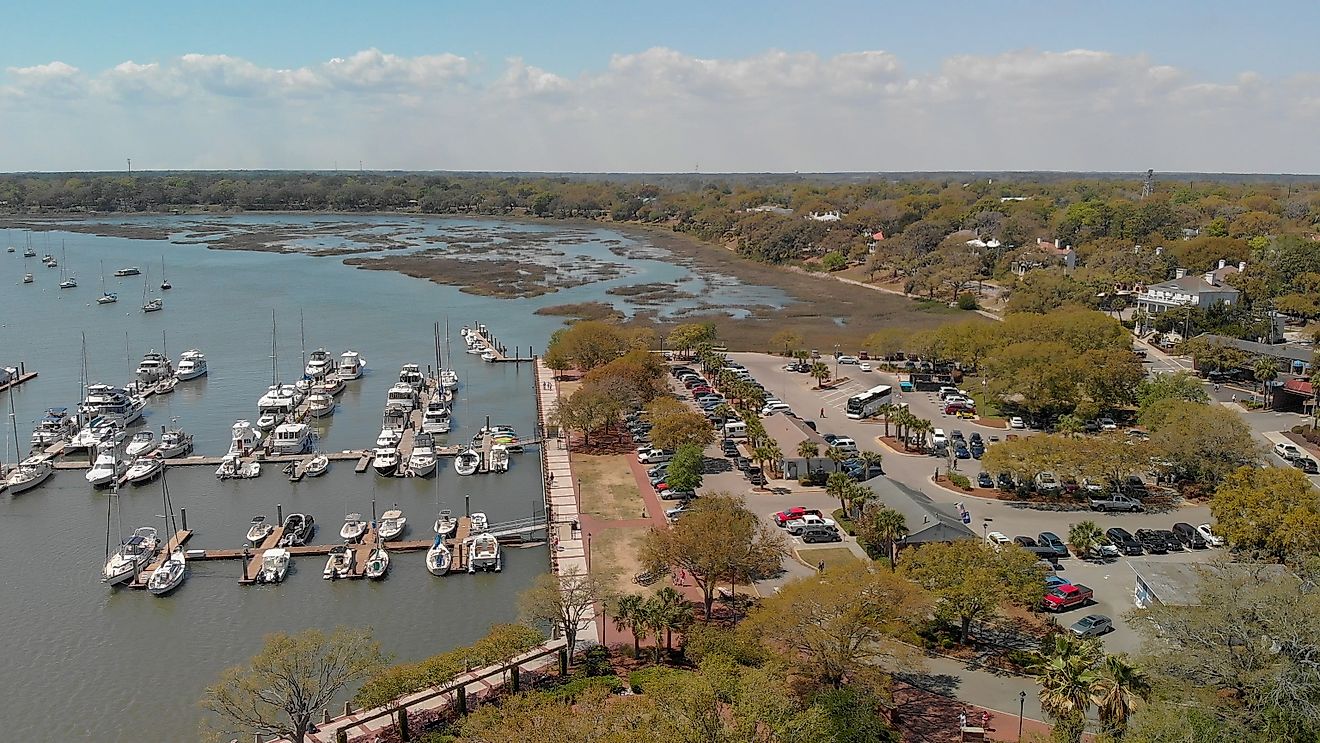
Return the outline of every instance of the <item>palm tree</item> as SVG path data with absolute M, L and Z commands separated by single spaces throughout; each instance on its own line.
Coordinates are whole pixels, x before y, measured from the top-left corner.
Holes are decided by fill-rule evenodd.
M 640 610 L 642 624 L 649 633 L 653 634 L 656 639 L 654 644 L 655 662 L 660 662 L 662 649 L 660 642 L 660 635 L 665 629 L 667 622 L 664 612 L 664 607 L 658 603 L 658 596 L 653 596 L 643 604 Z
M 795 360 L 799 362 L 804 362 L 810 358 L 810 353 L 804 349 L 799 349 L 792 352 L 792 355 Z
M 815 457 L 819 456 L 819 448 L 818 444 L 809 440 L 804 440 L 799 443 L 797 450 L 798 456 L 803 457 L 806 461 L 807 474 L 810 475 L 811 469 L 811 459 Z
M 825 456 L 833 462 L 835 472 L 839 471 L 839 464 L 846 459 L 848 459 L 848 455 L 841 449 L 832 445 L 825 450 Z
M 871 510 L 867 514 L 863 531 L 867 534 L 868 540 L 872 539 L 877 540 L 883 544 L 890 561 L 891 571 L 895 568 L 897 543 L 909 533 L 904 514 L 883 506 Z
M 752 452 L 753 458 L 762 469 L 763 473 L 767 469 L 766 464 L 772 461 L 775 453 L 767 444 L 762 444 L 755 446 Z M 759 490 L 762 486 L 758 485 L 757 487 Z
M 1033 668 L 1033 675 L 1041 687 L 1039 696 L 1042 708 L 1055 723 L 1055 736 L 1071 743 L 1079 743 L 1085 728 L 1087 712 L 1091 703 L 1091 694 L 1099 676 L 1095 668 L 1102 656 L 1097 643 L 1078 639 L 1069 634 L 1055 634 L 1041 661 Z
M 1138 703 L 1148 701 L 1152 692 L 1152 686 L 1146 673 L 1139 667 L 1128 662 L 1126 656 L 1107 655 L 1097 669 L 1098 675 L 1092 689 L 1092 699 L 1098 710 L 1100 721 L 1105 732 L 1115 741 L 1121 741 L 1127 731 L 1128 721 Z
M 612 618 L 613 624 L 617 632 L 621 632 L 626 628 L 631 632 L 634 638 L 634 655 L 640 654 L 640 642 L 648 635 L 647 628 L 645 624 L 644 599 L 641 595 L 630 594 L 619 597 L 616 601 Z
M 934 429 L 933 423 L 930 420 L 917 418 L 912 425 L 912 430 L 919 435 L 919 447 L 925 450 L 928 435 L 932 433 Z
M 911 413 L 909 409 L 903 408 L 894 413 L 893 417 L 896 428 L 895 434 L 901 439 L 905 451 L 909 449 L 909 440 L 912 426 L 918 421 L 915 415 Z
M 770 438 L 763 446 L 771 471 L 778 477 L 781 473 L 781 465 L 783 458 L 783 453 L 777 442 Z
M 681 594 L 671 587 L 665 587 L 659 591 L 652 600 L 653 606 L 662 624 L 665 635 L 665 650 L 672 653 L 672 632 L 684 630 L 694 622 L 694 614 L 692 606 Z
M 812 364 L 810 371 L 810 376 L 817 380 L 817 389 L 822 389 L 824 380 L 830 378 L 830 371 L 828 366 L 822 362 L 818 361 Z
M 869 487 L 856 482 L 850 481 L 844 493 L 844 498 L 847 503 L 847 512 L 850 518 L 857 518 L 864 510 L 868 502 L 875 498 L 875 492 Z
M 1311 384 L 1313 388 L 1312 413 L 1313 421 L 1313 428 L 1320 427 L 1320 353 L 1313 354 L 1311 365 L 1312 373 L 1308 380 Z
M 877 409 L 877 413 L 882 416 L 885 429 L 884 437 L 889 437 L 890 433 L 890 416 L 900 409 L 897 405 L 888 403 L 880 405 Z
M 871 470 L 874 468 L 879 469 L 883 460 L 883 454 L 877 451 L 861 451 L 858 456 L 864 467 L 865 479 L 870 479 L 871 475 Z
M 1269 384 L 1278 378 L 1278 369 L 1274 359 L 1264 357 L 1260 357 L 1255 362 L 1253 366 L 1253 375 L 1256 381 L 1260 382 L 1262 386 L 1262 396 L 1264 404 L 1268 404 Z
M 840 506 L 846 513 L 848 489 L 855 483 L 845 474 L 840 472 L 834 472 L 829 475 L 826 484 L 826 491 L 829 495 L 838 499 L 840 503 Z
M 1086 520 L 1071 525 L 1069 529 L 1068 541 L 1078 556 L 1083 557 L 1101 544 L 1103 539 L 1103 533 L 1098 525 L 1094 521 Z

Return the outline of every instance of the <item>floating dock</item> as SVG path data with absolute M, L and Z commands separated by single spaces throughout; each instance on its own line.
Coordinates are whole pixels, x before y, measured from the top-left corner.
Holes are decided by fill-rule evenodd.
M 137 577 L 134 581 L 127 584 L 132 589 L 143 589 L 147 588 L 151 575 L 166 561 L 175 550 L 183 546 L 191 537 L 193 532 L 187 529 L 181 529 L 167 542 L 165 547 Z
M 487 358 L 483 356 L 483 360 L 492 363 L 500 362 L 523 363 L 529 363 L 534 362 L 536 358 L 530 346 L 527 349 L 527 356 L 521 356 L 519 348 L 515 347 L 513 354 L 509 354 L 507 347 L 502 345 L 485 324 L 474 323 L 473 327 L 468 330 L 469 336 L 473 336 L 480 342 L 485 345 L 488 351 L 492 354 L 493 358 Z
M 25 371 L 21 362 L 17 376 L 3 383 L 0 383 L 0 393 L 18 386 L 37 377 L 38 373 L 34 371 L 30 372 Z

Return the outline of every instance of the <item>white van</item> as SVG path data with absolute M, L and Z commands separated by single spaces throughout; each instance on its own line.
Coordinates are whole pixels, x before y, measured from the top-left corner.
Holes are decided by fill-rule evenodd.
M 938 446 L 947 445 L 948 441 L 945 431 L 940 428 L 934 428 L 932 435 L 932 441 L 933 445 Z
M 855 456 L 858 452 L 858 447 L 856 443 L 853 439 L 846 437 L 839 437 L 834 440 L 832 446 L 837 448 L 846 453 Z
M 733 439 L 744 439 L 747 435 L 746 429 L 747 429 L 746 423 L 742 421 L 729 421 L 724 424 L 723 429 L 723 437 Z
M 776 401 L 767 403 L 760 412 L 763 417 L 780 412 L 786 413 L 791 412 L 791 408 L 785 403 Z

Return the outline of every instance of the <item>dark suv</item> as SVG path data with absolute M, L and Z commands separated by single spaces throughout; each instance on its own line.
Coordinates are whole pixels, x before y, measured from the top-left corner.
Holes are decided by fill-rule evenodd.
M 1161 534 L 1154 530 L 1148 529 L 1138 529 L 1135 534 L 1136 539 L 1138 540 L 1145 551 L 1151 554 L 1165 554 L 1168 550 L 1167 543 Z
M 1197 530 L 1190 524 L 1184 522 L 1174 523 L 1171 530 L 1181 543 L 1187 547 L 1194 549 L 1204 549 L 1208 546 L 1205 540 Z
M 1141 542 L 1125 529 L 1120 527 L 1114 527 L 1107 530 L 1105 534 L 1109 541 L 1125 555 L 1132 556 L 1139 556 L 1143 554 L 1143 547 Z
M 826 526 L 809 526 L 804 527 L 800 535 L 804 543 L 831 542 L 839 542 L 842 538 L 838 531 Z
M 1057 557 L 1068 557 L 1069 553 L 1068 548 L 1061 538 L 1051 532 L 1043 532 L 1037 535 L 1037 544 L 1041 547 L 1047 547 L 1051 549 Z

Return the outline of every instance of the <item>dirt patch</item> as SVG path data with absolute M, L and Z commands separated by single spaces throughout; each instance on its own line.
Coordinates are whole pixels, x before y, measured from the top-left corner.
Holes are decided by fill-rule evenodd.
M 547 316 L 561 316 L 571 318 L 570 322 L 586 320 L 621 320 L 624 314 L 608 303 L 592 301 L 548 306 L 535 310 L 533 314 Z
M 637 487 L 637 482 L 629 466 L 628 455 L 605 455 L 573 454 L 571 458 L 575 475 L 581 482 L 581 511 L 602 520 L 645 518 L 645 505 Z
M 591 544 L 591 572 L 600 578 L 605 585 L 605 595 L 610 596 L 641 593 L 646 596 L 653 595 L 663 587 L 670 584 L 668 580 L 660 581 L 648 587 L 640 586 L 632 581 L 632 577 L 644 571 L 639 557 L 642 544 L 648 531 L 643 528 L 609 528 L 592 535 Z

